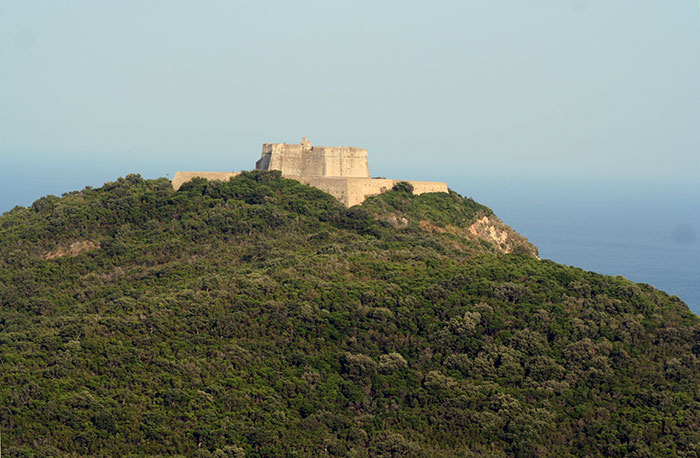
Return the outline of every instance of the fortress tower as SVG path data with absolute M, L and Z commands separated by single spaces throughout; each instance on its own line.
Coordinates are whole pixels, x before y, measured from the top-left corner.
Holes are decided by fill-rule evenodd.
M 299 144 L 273 143 L 263 143 L 261 158 L 256 162 L 256 170 L 279 170 L 285 178 L 293 179 L 322 190 L 332 195 L 348 207 L 362 203 L 369 196 L 379 194 L 392 189 L 395 183 L 405 180 L 370 178 L 367 150 L 354 147 L 339 147 L 313 146 L 304 136 Z M 172 185 L 177 190 L 186 182 L 196 177 L 206 178 L 210 180 L 229 180 L 241 172 L 177 172 L 173 178 Z M 433 192 L 449 192 L 444 182 L 407 181 L 414 187 L 414 194 Z
M 300 144 L 273 143 L 264 143 L 262 150 L 262 156 L 256 163 L 256 170 L 279 170 L 286 176 L 323 177 L 369 178 L 368 154 L 367 150 L 354 147 L 339 147 L 313 146 L 304 136 Z

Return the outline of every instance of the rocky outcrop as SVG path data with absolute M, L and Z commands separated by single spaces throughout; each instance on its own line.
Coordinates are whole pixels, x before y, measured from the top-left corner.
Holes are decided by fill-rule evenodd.
M 78 256 L 79 254 L 95 250 L 100 248 L 100 243 L 89 240 L 75 241 L 69 245 L 64 245 L 60 246 L 54 251 L 44 254 L 43 258 L 48 260 L 67 256 L 72 257 Z
M 514 253 L 524 254 L 539 258 L 537 247 L 530 242 L 523 236 L 510 227 L 505 224 L 493 214 L 478 218 L 473 224 L 471 224 L 467 229 L 452 225 L 439 226 L 432 222 L 427 220 L 423 220 L 418 223 L 420 228 L 429 232 L 442 234 L 447 233 L 459 236 L 475 242 L 484 241 L 491 245 L 497 251 L 505 254 Z M 397 215 L 392 215 L 395 220 Z
M 537 247 L 531 243 L 523 236 L 505 224 L 498 218 L 494 215 L 490 215 L 481 217 L 469 227 L 469 233 L 472 237 L 476 237 L 491 243 L 500 251 L 504 253 L 517 253 L 528 254 L 537 257 L 538 253 Z

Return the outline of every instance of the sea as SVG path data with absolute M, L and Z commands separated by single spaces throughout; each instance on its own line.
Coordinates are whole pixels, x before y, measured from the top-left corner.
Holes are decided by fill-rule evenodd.
M 490 207 L 506 223 L 525 236 L 539 248 L 540 257 L 560 263 L 612 276 L 620 275 L 635 282 L 648 284 L 681 298 L 695 314 L 700 315 L 700 189 L 691 184 L 649 182 L 645 183 L 628 182 L 624 183 L 593 180 L 589 183 L 547 179 L 529 183 L 522 180 L 510 180 L 499 184 L 478 180 L 453 187 L 458 192 Z

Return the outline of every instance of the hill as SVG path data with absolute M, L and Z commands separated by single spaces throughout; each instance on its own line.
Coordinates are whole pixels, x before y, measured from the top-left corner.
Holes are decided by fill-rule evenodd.
M 0 217 L 0 418 L 5 456 L 196 456 L 200 457 L 345 456 L 504 456 L 630 456 L 641 457 L 700 456 L 700 321 L 682 301 L 652 287 L 539 259 L 530 243 L 498 220 L 488 208 L 454 193 L 412 195 L 404 184 L 348 210 L 324 192 L 267 172 L 246 172 L 227 183 L 193 180 L 175 193 L 166 179 L 144 180 L 133 174 L 97 189 L 41 198 L 28 208 L 16 208 Z

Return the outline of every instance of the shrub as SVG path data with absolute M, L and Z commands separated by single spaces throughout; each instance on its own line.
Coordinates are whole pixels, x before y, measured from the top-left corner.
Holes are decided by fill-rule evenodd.
M 408 193 L 412 194 L 414 190 L 414 189 L 413 185 L 408 182 L 404 181 L 402 181 L 394 184 L 392 188 L 392 190 L 400 192 Z
M 379 367 L 379 371 L 384 374 L 388 374 L 399 370 L 407 367 L 408 364 L 401 354 L 394 352 L 380 356 Z

